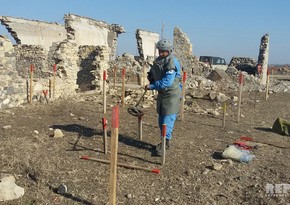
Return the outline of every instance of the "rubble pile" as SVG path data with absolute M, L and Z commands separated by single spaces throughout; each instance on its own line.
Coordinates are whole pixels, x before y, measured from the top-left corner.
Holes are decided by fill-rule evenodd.
M 229 67 L 235 67 L 237 70 L 244 71 L 250 74 L 254 74 L 256 73 L 256 69 L 257 61 L 252 58 L 242 57 L 232 57 L 232 58 L 229 64 Z

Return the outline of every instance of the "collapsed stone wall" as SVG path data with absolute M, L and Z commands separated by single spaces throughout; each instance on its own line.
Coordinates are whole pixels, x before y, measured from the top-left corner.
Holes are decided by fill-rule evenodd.
M 125 53 L 121 56 L 119 56 L 112 62 L 111 69 L 108 70 L 108 75 L 110 76 L 114 76 L 114 67 L 116 70 L 116 83 L 121 83 L 122 81 L 122 71 L 124 67 L 125 69 L 125 81 L 126 83 L 143 85 L 144 84 L 142 80 L 141 80 L 144 75 L 143 69 L 146 69 L 146 78 L 147 76 L 147 71 L 149 71 L 149 67 L 147 64 L 142 66 L 140 65 L 143 64 L 139 61 L 143 61 L 141 59 L 137 59 L 136 61 L 135 57 L 131 54 Z
M 113 59 L 116 53 L 117 41 L 118 35 L 125 32 L 124 28 L 122 26 L 115 24 L 110 25 L 102 21 L 98 21 L 93 19 L 72 14 L 67 14 L 69 15 L 65 15 L 65 21 L 67 32 L 67 39 L 75 41 L 78 45 L 106 46 L 111 54 L 111 59 Z
M 269 41 L 270 39 L 269 34 L 265 34 L 261 39 L 259 53 L 258 60 L 258 64 L 260 64 L 262 68 L 261 79 L 261 83 L 262 85 L 266 85 L 267 75 L 268 66 L 269 48 Z
M 18 106 L 26 102 L 30 99 L 30 92 L 32 100 L 39 100 L 44 102 L 44 91 L 49 91 L 49 101 L 58 98 L 66 98 L 74 95 L 79 91 L 84 91 L 94 89 L 100 89 L 103 75 L 103 71 L 109 69 L 109 62 L 115 53 L 118 35 L 125 32 L 123 28 L 116 24 L 111 24 L 75 15 L 70 14 L 65 16 L 65 26 L 38 21 L 21 19 L 9 17 L 0 17 L 0 21 L 10 32 L 17 44 L 13 45 L 11 41 L 6 37 L 0 36 L 0 71 L 1 75 L 0 80 L 0 108 L 13 107 Z M 32 86 L 33 90 L 30 91 L 30 64 L 34 65 Z M 52 31 L 44 34 L 37 32 L 29 37 L 31 31 L 38 29 L 42 30 L 49 29 Z M 65 32 L 67 38 L 63 38 L 62 28 Z M 56 71 L 54 76 L 53 66 L 56 65 Z M 52 85 L 55 89 L 52 96 Z M 59 38 L 54 37 L 57 34 Z
M 48 69 L 47 60 L 47 50 L 45 50 L 42 46 L 28 45 L 15 45 L 14 50 L 14 54 L 17 60 L 16 69 L 17 70 L 19 75 L 23 78 L 27 78 L 29 74 L 29 69 L 31 64 L 35 64 L 34 65 L 35 70 L 34 71 L 35 77 L 39 78 L 48 77 L 47 73 L 49 68 Z
M 137 45 L 140 58 L 143 60 L 149 60 L 155 57 L 156 57 L 157 53 L 156 46 L 155 46 L 159 39 L 160 38 L 158 33 L 151 32 L 139 29 L 137 29 L 136 32 Z
M 109 68 L 109 64 L 110 54 L 105 46 L 81 46 L 80 45 L 78 54 L 79 56 L 79 67 L 80 69 L 77 74 L 78 75 L 77 79 L 77 83 L 80 90 L 84 91 L 89 90 L 100 89 L 102 85 L 103 75 L 102 75 L 104 70 L 108 70 Z
M 228 66 L 231 67 L 235 67 L 237 70 L 244 71 L 250 74 L 256 74 L 256 69 L 257 61 L 252 58 L 244 57 L 232 57 L 232 58 Z
M 52 23 L 35 20 L 29 20 L 21 18 L 10 17 L 6 16 L 0 16 L 1 23 L 5 26 L 12 36 L 17 44 L 35 45 L 42 46 L 48 51 L 53 42 L 58 42 L 63 41 L 66 37 L 67 32 L 64 26 L 56 23 Z
M 79 70 L 78 63 L 78 47 L 76 43 L 67 40 L 60 43 L 54 55 L 54 57 L 58 62 L 56 65 L 57 70 L 56 71 L 57 75 L 56 80 L 56 87 L 57 87 L 55 95 L 56 99 L 61 97 L 66 98 L 75 95 L 78 88 L 77 83 L 76 85 L 77 79 L 77 74 Z
M 179 60 L 184 71 L 191 72 L 193 72 L 192 69 L 199 66 L 196 66 L 198 60 L 194 55 L 193 57 L 192 45 L 189 39 L 185 33 L 181 31 L 181 29 L 177 27 L 174 28 L 173 36 L 174 54 L 178 60 Z
M 16 69 L 16 57 L 14 54 L 14 49 L 13 45 L 10 40 L 6 37 L 0 35 L 0 109 L 19 106 L 25 102 L 27 98 L 26 89 L 27 88 L 25 79 L 21 77 Z
M 77 79 L 77 83 L 79 87 L 79 89 L 84 91 L 87 90 L 91 90 L 96 88 L 95 85 L 92 85 L 92 81 L 95 80 L 95 77 L 92 72 L 93 71 L 96 69 L 95 59 L 98 54 L 98 51 L 96 50 L 96 46 L 80 46 L 79 49 L 78 53 L 79 57 L 79 65 L 80 69 L 77 74 L 78 75 Z

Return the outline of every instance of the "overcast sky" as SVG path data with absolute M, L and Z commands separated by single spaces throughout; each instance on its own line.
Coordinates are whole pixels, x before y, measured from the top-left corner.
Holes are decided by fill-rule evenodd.
M 193 56 L 208 55 L 224 57 L 228 63 L 233 56 L 258 58 L 259 48 L 261 37 L 267 33 L 270 35 L 269 64 L 290 64 L 290 0 L 175 0 L 169 0 L 165 1 L 161 0 L 107 0 L 0 0 L 0 15 L 7 16 L 18 17 L 33 20 L 37 20 L 64 24 L 63 15 L 70 13 L 87 17 L 97 20 L 103 21 L 109 24 L 117 24 L 122 25 L 127 32 L 119 36 L 117 53 L 120 55 L 126 52 L 138 55 L 137 50 L 137 42 L 135 36 L 136 29 L 141 29 L 162 34 L 162 26 L 164 23 L 164 37 L 172 40 L 174 27 L 179 27 L 189 38 L 193 46 Z M 0 35 L 7 35 L 8 33 L 3 25 L 0 25 Z

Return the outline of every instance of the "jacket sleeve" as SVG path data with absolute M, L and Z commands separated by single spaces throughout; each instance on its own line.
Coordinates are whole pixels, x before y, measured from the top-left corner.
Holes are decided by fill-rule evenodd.
M 150 89 L 153 90 L 162 90 L 172 85 L 174 81 L 176 74 L 177 73 L 173 70 L 169 70 L 171 71 L 167 71 L 162 79 L 154 82 L 153 84 L 150 84 Z

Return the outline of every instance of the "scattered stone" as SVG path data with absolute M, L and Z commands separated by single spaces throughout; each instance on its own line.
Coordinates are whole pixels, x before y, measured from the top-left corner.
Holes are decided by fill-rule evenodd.
M 219 116 L 219 112 L 213 109 L 207 109 L 208 114 L 214 115 L 215 116 Z
M 222 93 L 218 93 L 217 97 L 216 98 L 217 102 L 218 102 L 222 103 L 227 101 L 228 99 L 229 101 L 229 97 Z
M 209 169 L 205 169 L 202 173 L 203 175 L 207 175 L 209 173 Z
M 236 96 L 234 96 L 230 99 L 234 102 L 238 102 L 238 97 Z
M 9 175 L 2 177 L 0 181 L 0 201 L 7 201 L 16 199 L 24 195 L 24 188 L 20 187 L 15 184 L 15 177 L 12 175 Z
M 36 134 L 39 134 L 39 131 L 37 130 L 32 131 Z
M 132 199 L 132 193 L 131 195 L 130 193 L 125 196 L 130 199 L 131 197 Z
M 6 130 L 7 129 L 11 129 L 13 127 L 10 125 L 5 125 L 7 126 L 3 126 L 2 129 Z
M 59 129 L 55 129 L 53 137 L 56 138 L 62 138 L 64 136 L 63 132 Z
M 63 184 L 60 184 L 57 189 L 57 193 L 62 194 L 68 193 L 67 192 L 67 186 Z
M 212 168 L 212 169 L 217 171 L 221 170 L 223 165 L 218 163 L 213 163 Z

